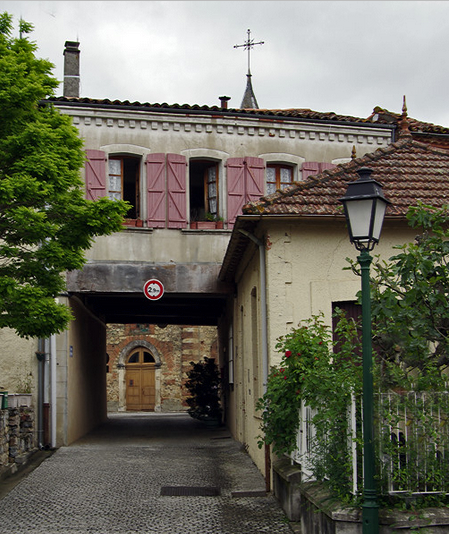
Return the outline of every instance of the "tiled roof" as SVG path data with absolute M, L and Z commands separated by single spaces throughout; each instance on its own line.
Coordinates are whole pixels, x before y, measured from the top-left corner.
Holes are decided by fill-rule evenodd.
M 369 167 L 373 171 L 371 177 L 382 184 L 385 197 L 393 203 L 387 210 L 387 216 L 403 217 L 409 206 L 415 204 L 419 200 L 430 205 L 439 206 L 449 203 L 449 151 L 416 141 L 410 134 L 404 133 L 397 142 L 344 164 L 339 165 L 318 175 L 296 184 L 281 192 L 279 191 L 243 207 L 243 214 L 250 215 L 288 214 L 298 216 L 343 215 L 342 206 L 338 199 L 344 195 L 348 182 L 358 180 L 356 170 L 362 167 Z
M 282 120 L 282 118 L 288 118 L 307 121 L 322 122 L 358 123 L 375 127 L 382 127 L 391 128 L 397 126 L 400 122 L 402 115 L 398 113 L 394 113 L 377 106 L 369 117 L 364 118 L 330 112 L 320 112 L 305 108 L 271 109 L 262 109 L 222 108 L 221 106 L 193 105 L 188 104 L 148 103 L 103 99 L 95 99 L 84 97 L 79 98 L 69 97 L 55 97 L 48 100 L 58 105 L 62 104 L 85 106 L 147 110 L 165 112 L 205 113 L 213 114 L 217 113 L 229 115 L 245 115 L 270 120 Z M 449 128 L 421 121 L 408 117 L 410 131 L 414 134 L 423 136 L 436 135 L 448 136 L 447 144 L 449 141 Z M 438 143 L 444 145 L 447 141 L 443 140 Z
M 423 122 L 413 118 L 407 117 L 410 131 L 415 134 L 449 134 L 449 128 L 429 123 Z M 368 119 L 369 121 L 380 124 L 399 124 L 403 116 L 398 113 L 394 113 L 380 107 L 376 106 Z
M 83 106 L 92 106 L 122 108 L 131 108 L 146 109 L 154 111 L 183 111 L 188 113 L 190 111 L 196 112 L 201 111 L 207 113 L 220 113 L 245 115 L 254 116 L 252 115 L 261 116 L 267 118 L 279 119 L 284 117 L 315 121 L 328 121 L 372 124 L 371 118 L 363 118 L 345 115 L 340 115 L 333 112 L 318 112 L 307 109 L 296 108 L 286 109 L 257 109 L 227 108 L 225 109 L 220 106 L 192 105 L 187 104 L 145 103 L 104 99 L 100 99 L 65 97 L 56 97 L 48 100 L 56 104 L 66 104 L 74 106 L 78 105 Z M 381 122 L 382 126 L 389 126 L 388 122 Z M 373 124 L 374 127 L 379 124 Z

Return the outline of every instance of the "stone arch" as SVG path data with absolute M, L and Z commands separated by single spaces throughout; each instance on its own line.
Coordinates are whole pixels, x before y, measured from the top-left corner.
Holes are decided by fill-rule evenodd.
M 155 360 L 156 368 L 160 368 L 162 364 L 161 357 L 159 352 L 157 348 L 151 343 L 145 340 L 136 339 L 130 342 L 124 346 L 120 352 L 118 360 L 118 366 L 120 367 L 125 365 L 126 359 L 130 352 L 136 348 L 140 347 L 144 347 L 151 353 Z
M 119 402 L 118 411 L 126 411 L 126 374 L 125 365 L 127 356 L 129 355 L 131 351 L 139 347 L 144 347 L 151 353 L 154 358 L 155 362 L 155 412 L 161 412 L 161 372 L 162 360 L 161 355 L 157 348 L 151 343 L 145 340 L 139 339 L 135 339 L 126 344 L 120 351 L 117 366 L 119 390 Z

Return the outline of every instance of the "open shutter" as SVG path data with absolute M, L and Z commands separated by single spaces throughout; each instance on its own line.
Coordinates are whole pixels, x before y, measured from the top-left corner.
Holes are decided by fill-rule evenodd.
M 303 162 L 302 167 L 302 179 L 304 180 L 308 178 L 308 177 L 312 175 L 316 175 L 320 173 L 320 164 L 317 162 Z
M 104 152 L 99 150 L 86 150 L 87 160 L 85 166 L 86 197 L 89 200 L 94 200 L 107 195 L 106 186 L 106 156 Z
M 243 158 L 229 158 L 226 163 L 227 175 L 227 211 L 228 227 L 231 227 L 235 222 L 236 217 L 241 213 L 241 209 L 245 202 L 245 167 Z
M 319 164 L 320 166 L 320 172 L 322 172 L 327 169 L 332 169 L 336 167 L 336 165 L 331 163 L 329 163 L 323 162 Z
M 146 160 L 147 192 L 147 216 L 148 227 L 155 228 L 164 228 L 166 224 L 166 205 L 165 154 L 161 153 L 148 154 Z
M 245 158 L 246 168 L 246 194 L 245 203 L 259 200 L 260 197 L 264 196 L 265 167 L 264 160 L 260 158 L 250 157 Z
M 176 154 L 167 154 L 167 183 L 168 205 L 168 228 L 185 228 L 187 225 L 186 210 L 186 168 L 187 164 L 184 156 Z

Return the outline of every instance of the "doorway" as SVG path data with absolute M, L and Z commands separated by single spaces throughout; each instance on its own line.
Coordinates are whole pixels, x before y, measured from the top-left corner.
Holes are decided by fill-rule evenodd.
M 156 364 L 153 356 L 145 347 L 139 347 L 131 351 L 125 366 L 126 376 L 126 407 L 127 411 L 155 411 L 156 395 L 155 372 Z

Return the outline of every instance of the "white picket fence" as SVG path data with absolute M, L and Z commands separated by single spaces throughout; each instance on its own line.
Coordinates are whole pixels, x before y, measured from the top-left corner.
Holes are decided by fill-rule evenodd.
M 404 394 L 392 393 L 380 393 L 375 396 L 376 411 L 374 425 L 374 431 L 376 442 L 376 452 L 379 463 L 382 490 L 391 493 L 403 492 L 416 493 L 449 492 L 449 392 L 428 393 L 409 392 Z M 353 397 L 347 412 L 347 445 L 352 461 L 352 476 L 351 485 L 353 495 L 363 490 L 363 449 L 357 442 L 362 443 L 361 401 Z M 314 443 L 316 435 L 313 418 L 316 413 L 308 406 L 302 405 L 300 412 L 300 424 L 297 434 L 296 450 L 290 455 L 291 460 L 301 466 L 303 480 L 313 480 L 313 461 L 316 453 Z

